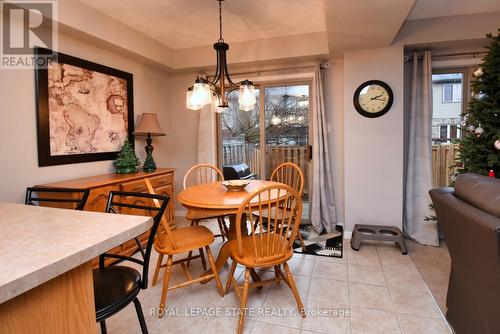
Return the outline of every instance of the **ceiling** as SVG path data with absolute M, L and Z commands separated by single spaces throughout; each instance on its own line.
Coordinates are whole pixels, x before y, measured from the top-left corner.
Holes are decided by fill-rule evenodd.
M 231 46 L 230 63 L 246 65 L 265 64 L 292 59 L 299 61 L 321 60 L 329 56 L 342 57 L 345 51 L 386 47 L 396 44 L 408 46 L 451 41 L 483 39 L 485 32 L 496 30 L 500 16 L 500 0 L 279 0 L 223 0 L 223 37 Z M 141 56 L 174 70 L 201 68 L 215 65 L 212 44 L 218 40 L 218 1 L 212 0 L 60 0 L 62 26 L 70 27 L 68 32 L 77 31 L 134 52 Z M 95 22 L 89 27 L 90 19 Z
M 500 11 L 500 0 L 417 0 L 407 20 L 413 20 L 431 18 L 452 16 L 459 15 L 464 15 L 484 13 L 495 12 Z
M 405 20 L 414 20 L 500 11 L 500 0 L 388 0 L 366 1 L 340 0 L 227 0 L 223 2 L 224 39 L 232 43 L 237 42 L 328 31 L 331 42 L 335 42 L 337 49 L 350 49 L 369 33 L 368 47 L 381 42 L 386 44 L 391 42 Z M 86 4 L 102 12 L 173 49 L 191 48 L 210 45 L 218 39 L 218 5 L 216 0 L 84 0 Z
M 390 45 L 400 29 L 416 0 L 392 0 L 364 1 L 342 0 L 326 0 L 326 12 L 329 40 L 330 53 L 335 54 L 341 53 L 344 51 L 360 48 L 373 48 Z
M 121 22 L 126 24 L 174 49 L 195 47 L 209 45 L 217 41 L 219 33 L 218 22 L 218 5 L 217 0 L 85 0 L 85 3 Z M 263 0 L 259 1 L 239 0 L 227 0 L 222 3 L 223 9 L 223 36 L 226 41 L 233 42 L 264 39 L 276 37 L 325 31 L 326 27 L 324 11 L 324 0 Z

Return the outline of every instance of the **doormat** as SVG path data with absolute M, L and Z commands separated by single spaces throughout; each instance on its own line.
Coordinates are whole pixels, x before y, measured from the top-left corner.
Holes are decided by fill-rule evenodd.
M 300 232 L 305 244 L 305 251 L 303 251 L 299 238 L 293 243 L 294 252 L 297 253 L 342 258 L 343 256 L 343 226 L 336 226 L 335 230 L 330 233 L 322 232 L 324 233 L 319 234 L 313 230 L 312 225 L 308 224 L 300 225 Z

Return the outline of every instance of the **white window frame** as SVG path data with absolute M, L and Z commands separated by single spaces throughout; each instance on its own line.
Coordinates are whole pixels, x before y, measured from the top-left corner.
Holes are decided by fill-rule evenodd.
M 445 103 L 457 103 L 462 102 L 462 96 L 457 97 L 458 94 L 455 94 L 460 91 L 461 93 L 463 90 L 463 86 L 462 84 L 450 83 L 446 83 L 442 85 L 442 102 Z M 451 86 L 451 100 L 446 100 L 445 97 L 445 91 L 447 86 Z

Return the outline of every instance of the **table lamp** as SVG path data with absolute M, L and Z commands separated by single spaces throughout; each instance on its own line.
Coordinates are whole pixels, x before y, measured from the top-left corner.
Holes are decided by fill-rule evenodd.
M 165 134 L 162 130 L 158 121 L 156 113 L 143 113 L 141 119 L 137 128 L 134 132 L 134 135 L 141 136 L 147 136 L 147 145 L 145 146 L 146 156 L 143 167 L 143 172 L 150 172 L 156 170 L 156 165 L 152 155 L 153 150 L 152 141 L 152 136 L 164 136 Z

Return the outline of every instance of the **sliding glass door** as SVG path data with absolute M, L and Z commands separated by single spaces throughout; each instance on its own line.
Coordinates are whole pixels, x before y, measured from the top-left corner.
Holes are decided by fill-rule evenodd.
M 297 164 L 303 171 L 305 178 L 303 200 L 308 202 L 309 194 L 308 183 L 309 166 L 309 85 L 287 85 L 283 86 L 266 87 L 264 90 L 265 104 L 265 113 L 264 117 L 265 127 L 265 155 L 264 168 L 266 172 L 266 179 L 269 179 L 273 170 L 280 164 L 286 162 L 291 162 Z
M 256 88 L 257 102 L 255 109 L 251 111 L 241 111 L 238 107 L 238 92 L 232 92 L 229 96 L 229 102 L 230 108 L 219 116 L 219 160 L 221 167 L 235 164 L 246 163 L 252 172 L 262 179 L 269 179 L 273 170 L 280 164 L 284 162 L 292 162 L 300 166 L 305 176 L 305 183 L 303 199 L 306 203 L 305 207 L 306 211 L 309 197 L 310 133 L 309 121 L 310 117 L 310 83 L 305 83 L 293 84 L 261 85 Z
M 260 105 L 259 101 L 260 89 L 255 89 L 257 101 L 255 109 L 250 111 L 243 111 L 239 109 L 238 96 L 238 90 L 229 94 L 228 101 L 230 108 L 221 114 L 219 118 L 219 165 L 224 166 L 245 163 L 249 166 L 250 170 L 259 177 L 262 175 L 260 168 Z

